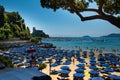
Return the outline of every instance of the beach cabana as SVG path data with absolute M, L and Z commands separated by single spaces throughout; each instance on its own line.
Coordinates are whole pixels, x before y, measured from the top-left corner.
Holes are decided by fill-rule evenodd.
M 83 80 L 84 74 L 82 73 L 76 73 L 74 74 L 73 75 L 74 79 L 72 80 Z

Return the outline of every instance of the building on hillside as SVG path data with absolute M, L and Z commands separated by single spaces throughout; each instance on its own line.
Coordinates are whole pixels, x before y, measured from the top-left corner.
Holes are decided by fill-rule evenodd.
M 33 29 L 32 36 L 35 37 L 48 38 L 50 36 L 42 31 L 44 30 L 36 30 L 36 28 L 34 26 Z

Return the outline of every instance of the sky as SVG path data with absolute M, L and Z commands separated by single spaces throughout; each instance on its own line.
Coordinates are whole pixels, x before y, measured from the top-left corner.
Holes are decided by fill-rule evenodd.
M 9 12 L 19 12 L 19 13 L 25 21 L 25 23 L 30 29 L 32 33 L 32 27 L 36 27 L 36 29 L 42 30 L 51 37 L 79 37 L 88 35 L 91 36 L 95 37 L 100 36 L 107 35 L 113 33 L 120 33 L 120 29 L 119 29 L 113 25 L 106 21 L 100 20 L 94 20 L 82 22 L 79 17 L 75 14 L 72 14 L 67 11 L 60 9 L 55 12 L 51 9 L 42 8 L 40 4 L 40 0 L 0 0 L 0 5 L 4 6 L 5 10 Z M 83 15 L 90 15 L 95 13 L 86 13 Z

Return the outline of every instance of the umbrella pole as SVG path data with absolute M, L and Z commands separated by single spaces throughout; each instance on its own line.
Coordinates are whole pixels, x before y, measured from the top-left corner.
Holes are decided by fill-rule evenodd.
M 51 68 L 51 59 L 49 59 L 49 74 L 50 76 Z

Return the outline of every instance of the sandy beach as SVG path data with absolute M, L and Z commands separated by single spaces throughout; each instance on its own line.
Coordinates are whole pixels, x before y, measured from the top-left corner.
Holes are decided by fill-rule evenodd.
M 119 76 L 120 76 L 120 58 L 119 54 L 112 53 L 108 52 L 107 53 L 101 50 L 88 50 L 90 49 L 85 50 L 79 49 L 81 50 L 76 50 L 74 49 L 68 50 L 56 48 L 41 48 L 38 46 L 34 46 L 26 45 L 26 48 L 24 45 L 23 47 L 10 49 L 10 51 L 7 51 L 3 54 L 9 57 L 10 57 L 11 55 L 14 60 L 14 65 L 16 65 L 16 68 L 32 68 L 30 67 L 34 68 L 34 66 L 36 71 L 36 66 L 37 66 L 42 63 L 44 63 L 48 66 L 44 69 L 42 69 L 42 72 L 48 75 L 53 79 L 51 80 L 63 80 L 63 77 L 60 76 L 61 72 L 60 71 L 62 70 L 61 67 L 66 66 L 69 68 L 68 71 L 68 77 L 67 77 L 64 79 L 70 80 L 74 80 L 75 73 L 80 73 L 84 76 L 82 76 L 83 79 L 81 80 L 90 80 L 91 77 L 96 77 L 96 75 L 91 75 L 91 72 L 96 71 L 97 73 L 97 77 L 102 77 L 106 78 L 106 75 L 109 79 L 108 75 L 113 74 Z M 112 71 L 107 71 L 103 69 L 105 69 L 109 67 Z M 82 69 L 82 72 L 77 72 L 76 69 Z M 50 68 L 50 64 L 54 64 L 55 64 L 56 62 L 57 66 L 51 66 Z M 29 50 L 32 51 L 25 54 L 26 50 Z M 82 67 L 78 66 L 78 64 L 84 65 Z M 30 65 L 30 62 L 34 62 L 32 63 Z M 107 65 L 108 66 L 103 66 L 103 65 Z M 54 71 L 54 73 L 51 72 Z M 19 53 L 21 54 L 16 54 Z M 115 69 L 117 68 L 118 70 Z M 34 53 L 33 51 L 34 49 Z M 34 55 L 34 59 L 33 57 Z M 51 63 L 50 62 L 51 59 Z M 103 58 L 100 58 L 101 57 Z M 20 62 L 17 62 L 18 61 Z
M 73 74 L 77 72 L 73 71 L 79 67 L 75 66 L 81 62 L 76 61 L 78 60 L 76 59 L 75 58 L 75 63 L 71 62 L 71 64 L 66 66 L 69 66 L 69 67 L 71 71 L 70 71 L 68 79 L 71 80 L 73 80 Z M 88 53 L 87 58 L 84 58 L 87 64 L 88 62 L 88 64 L 87 66 L 84 62 L 85 65 L 84 76 L 85 74 L 84 79 L 85 80 L 89 80 L 90 76 L 89 72 L 90 72 L 91 69 L 89 67 L 90 65 L 89 64 L 90 58 L 89 60 L 89 55 Z M 50 66 L 49 68 L 49 64 L 45 62 L 49 62 L 48 61 L 44 61 L 44 63 L 48 64 L 47 65 L 47 68 L 43 69 L 42 72 L 47 74 L 48 75 L 50 75 L 52 79 L 53 80 L 57 80 L 57 78 L 61 78 L 58 74 L 52 75 L 54 74 L 49 74 L 50 73 L 49 70 Z M 61 66 L 65 66 L 66 65 L 57 65 L 59 66 L 53 67 L 52 66 L 51 70 L 58 70 L 56 71 L 62 70 L 60 68 Z M 110 74 L 115 74 L 119 76 L 120 76 L 120 72 L 113 72 Z M 99 52 L 95 52 L 95 54 L 96 60 L 97 60 Z M 101 76 L 106 75 L 101 73 L 98 75 Z M 65 59 L 61 60 L 63 61 L 67 60 Z M 99 67 L 100 69 L 100 66 L 96 66 Z M 82 56 L 82 54 L 80 55 Z M 81 51 L 81 53 L 82 53 L 82 52 Z M 73 57 L 72 56 L 72 58 L 73 58 Z M 82 57 L 82 58 L 83 58 L 84 57 Z M 54 60 L 53 61 L 54 63 Z

